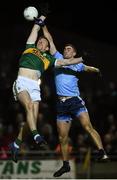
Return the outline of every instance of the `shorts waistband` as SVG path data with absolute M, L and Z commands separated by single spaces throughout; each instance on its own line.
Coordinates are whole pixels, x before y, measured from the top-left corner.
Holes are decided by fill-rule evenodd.
M 38 82 L 38 80 L 31 79 L 27 77 L 19 75 L 18 75 L 17 79 L 22 79 L 27 80 L 31 82 Z
M 67 101 L 65 100 L 70 99 L 74 97 L 75 96 L 58 96 L 58 99 L 62 101 Z

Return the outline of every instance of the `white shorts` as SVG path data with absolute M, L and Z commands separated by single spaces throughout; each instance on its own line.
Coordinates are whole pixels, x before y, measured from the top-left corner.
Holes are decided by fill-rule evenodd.
M 33 102 L 34 101 L 41 101 L 40 88 L 40 87 L 38 83 L 38 81 L 30 79 L 26 77 L 20 76 L 18 76 L 18 77 L 13 84 L 13 94 L 16 101 L 17 101 L 17 97 L 18 93 L 22 92 L 23 91 L 27 91 L 29 94 Z

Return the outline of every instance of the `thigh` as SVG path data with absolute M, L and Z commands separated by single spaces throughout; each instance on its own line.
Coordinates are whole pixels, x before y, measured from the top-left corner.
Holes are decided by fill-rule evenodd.
M 82 126 L 85 127 L 87 126 L 92 127 L 92 126 L 88 112 L 81 112 L 79 116 L 78 117 L 79 120 Z
M 81 99 L 83 98 L 77 97 L 73 97 L 70 101 L 69 99 L 70 103 L 71 107 L 70 105 L 70 111 L 73 117 L 76 117 L 81 116 L 79 115 L 83 112 L 88 112 L 87 107 L 86 109 L 85 102 Z
M 20 103 L 26 108 L 30 102 L 31 104 L 32 102 L 31 98 L 28 92 L 26 91 L 20 91 L 22 92 L 18 93 L 17 97 Z

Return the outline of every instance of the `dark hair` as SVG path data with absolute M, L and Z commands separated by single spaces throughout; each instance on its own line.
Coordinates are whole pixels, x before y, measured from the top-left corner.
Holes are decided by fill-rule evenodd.
M 67 45 L 66 43 L 64 47 L 69 46 L 71 46 L 73 48 L 77 55 L 77 50 L 75 46 L 73 44 L 69 43 L 67 43 Z
M 43 39 L 47 40 L 48 44 L 48 48 L 50 49 L 50 43 L 48 39 L 44 36 L 40 36 L 39 38 L 40 39 L 38 40 Z

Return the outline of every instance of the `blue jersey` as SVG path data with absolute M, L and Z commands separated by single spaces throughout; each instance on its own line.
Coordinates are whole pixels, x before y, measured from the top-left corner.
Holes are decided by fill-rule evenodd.
M 57 94 L 61 96 L 80 96 L 80 93 L 78 85 L 78 80 L 79 80 L 77 76 L 75 75 L 79 72 L 84 71 L 84 64 L 82 63 L 77 64 L 73 65 L 65 66 L 62 68 L 55 68 L 55 81 Z M 58 59 L 63 59 L 63 55 L 61 54 L 57 51 L 54 55 L 55 58 Z

